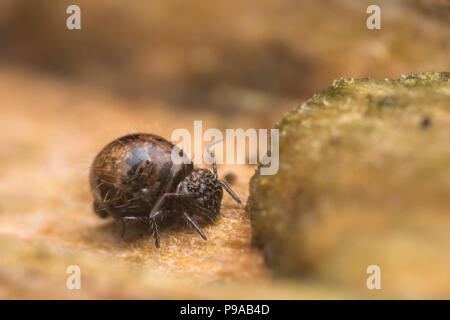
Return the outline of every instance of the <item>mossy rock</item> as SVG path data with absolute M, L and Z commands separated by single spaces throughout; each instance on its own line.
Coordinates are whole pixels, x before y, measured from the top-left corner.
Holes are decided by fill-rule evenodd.
M 277 274 L 311 277 L 366 291 L 367 267 L 376 264 L 381 268 L 382 292 L 404 297 L 450 297 L 450 73 L 413 73 L 396 80 L 342 79 L 335 81 L 331 87 L 321 90 L 305 103 L 285 115 L 277 126 L 280 132 L 280 168 L 276 175 L 260 175 L 258 168 L 250 183 L 250 195 L 247 207 L 251 215 L 253 231 L 253 243 L 263 250 L 267 262 Z

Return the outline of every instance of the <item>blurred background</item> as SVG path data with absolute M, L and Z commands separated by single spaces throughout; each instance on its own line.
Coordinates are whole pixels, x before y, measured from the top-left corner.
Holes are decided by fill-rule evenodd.
M 73 250 L 116 256 L 129 263 L 154 266 L 212 282 L 227 279 L 268 279 L 260 254 L 251 248 L 248 216 L 242 210 L 217 224 L 234 225 L 235 235 L 242 240 L 229 245 L 226 255 L 218 245 L 209 264 L 199 265 L 197 251 L 183 252 L 169 241 L 170 250 L 157 259 L 149 259 L 135 243 L 122 244 L 115 235 L 116 225 L 109 225 L 99 231 L 100 222 L 92 213 L 87 178 L 90 163 L 100 148 L 114 138 L 135 131 L 153 132 L 168 138 L 172 129 L 181 127 L 191 129 L 193 120 L 204 120 L 204 127 L 231 128 L 271 128 L 289 110 L 341 77 L 399 78 L 403 74 L 420 71 L 449 71 L 450 45 L 450 0 L 339 0 L 317 1 L 310 0 L 188 1 L 50 0 L 1 0 L 0 5 L 0 124 L 2 128 L 0 158 L 0 234 L 47 248 L 49 243 L 67 246 Z M 5 297 L 18 296 L 28 297 L 32 291 L 22 283 L 22 279 L 4 265 L 0 272 L 0 280 L 10 279 L 0 292 Z M 248 181 L 255 167 L 249 167 L 222 169 L 222 174 L 233 169 L 238 177 L 235 187 L 244 199 L 248 193 Z M 368 30 L 366 9 L 371 3 L 381 6 L 381 30 Z M 66 9 L 71 3 L 81 7 L 81 30 L 68 30 Z M 27 264 L 12 254 L 5 261 L 14 261 L 16 270 L 26 270 Z M 67 293 L 43 294 L 39 297 L 63 297 Z M 187 260 L 177 266 L 180 254 Z
M 229 1 L 225 2 L 191 1 L 96 1 L 60 1 L 42 0 L 30 2 L 23 0 L 3 0 L 0 6 L 0 62 L 6 66 L 18 66 L 41 75 L 52 75 L 63 81 L 68 81 L 111 92 L 131 102 L 158 99 L 171 108 L 200 109 L 232 116 L 236 111 L 261 118 L 267 111 L 281 113 L 309 97 L 317 90 L 327 86 L 336 78 L 349 77 L 397 78 L 403 73 L 418 71 L 441 71 L 448 68 L 450 11 L 448 0 L 376 1 L 382 11 L 382 30 L 370 30 L 366 28 L 367 8 L 373 1 L 332 0 L 326 1 L 265 1 L 263 5 L 258 1 Z M 75 2 L 82 9 L 82 30 L 69 31 L 65 26 L 66 8 Z

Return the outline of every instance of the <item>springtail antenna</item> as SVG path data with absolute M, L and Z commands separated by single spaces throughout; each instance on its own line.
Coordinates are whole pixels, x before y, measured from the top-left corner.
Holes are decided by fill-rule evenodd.
M 214 154 L 210 149 L 213 146 L 221 142 L 223 142 L 223 139 L 218 139 L 211 143 L 206 147 L 206 150 L 209 154 L 213 160 L 212 166 L 213 168 L 214 177 L 217 181 L 218 177 L 216 161 Z M 225 188 L 225 189 L 238 204 L 242 204 L 241 200 L 239 198 L 232 190 L 225 181 L 221 180 L 218 180 L 218 182 L 221 186 Z
M 206 147 L 206 151 L 208 152 L 210 156 L 213 160 L 212 166 L 213 168 L 214 178 L 217 179 L 218 177 L 217 169 L 216 160 L 214 153 L 210 150 L 211 147 L 219 143 L 223 142 L 223 138 L 221 139 L 215 140 L 215 141 L 211 143 Z

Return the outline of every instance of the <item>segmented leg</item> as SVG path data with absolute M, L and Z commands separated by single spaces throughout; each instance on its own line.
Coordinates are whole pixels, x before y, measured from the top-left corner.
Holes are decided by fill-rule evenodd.
M 225 189 L 237 203 L 241 204 L 242 203 L 238 196 L 236 195 L 225 181 L 221 180 L 218 181 Z
M 166 203 L 167 200 L 172 199 L 182 199 L 197 198 L 202 196 L 198 193 L 164 193 L 158 200 L 152 209 L 149 215 L 149 218 L 152 219 L 156 217 L 161 211 L 161 210 Z
M 120 219 L 122 224 L 121 238 L 123 238 L 125 234 L 126 228 L 126 222 L 129 221 L 145 220 L 148 218 L 146 217 L 137 217 L 129 216 L 125 216 Z
M 183 214 L 187 222 L 193 226 L 194 228 L 204 240 L 207 240 L 207 238 L 203 231 L 201 229 L 193 219 L 185 212 Z
M 160 249 L 160 240 L 159 235 L 158 224 L 156 220 L 157 219 L 151 219 L 150 222 L 150 230 L 154 237 L 155 241 L 155 247 L 158 249 Z

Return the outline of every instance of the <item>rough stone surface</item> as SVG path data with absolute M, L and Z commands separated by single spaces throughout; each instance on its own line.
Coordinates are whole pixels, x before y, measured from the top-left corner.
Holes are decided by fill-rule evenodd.
M 253 242 L 263 250 L 267 262 L 277 274 L 309 276 L 350 288 L 364 288 L 367 280 L 366 268 L 370 265 L 377 265 L 381 268 L 383 293 L 404 297 L 450 297 L 450 73 L 429 73 L 409 74 L 397 80 L 345 79 L 336 80 L 329 88 L 323 89 L 302 105 L 286 114 L 277 126 L 280 131 L 280 169 L 277 175 L 261 176 L 258 169 L 251 181 L 248 208 L 251 216 L 253 229 Z
M 264 263 L 262 253 L 251 246 L 251 229 L 249 216 L 244 207 L 237 205 L 229 195 L 224 195 L 221 213 L 215 222 L 202 228 L 209 240 L 205 241 L 189 226 L 161 230 L 161 250 L 156 250 L 152 236 L 147 235 L 145 226 L 130 224 L 124 238 L 120 238 L 121 224 L 113 219 L 101 219 L 92 210 L 93 199 L 89 186 L 89 168 L 97 152 L 112 139 L 133 132 L 153 132 L 169 139 L 173 128 L 191 128 L 195 119 L 203 119 L 208 127 L 220 127 L 220 123 L 214 114 L 173 112 L 160 102 L 149 105 L 137 105 L 118 99 L 104 91 L 66 83 L 58 79 L 0 67 L 0 125 L 3 131 L 0 137 L 0 222 L 0 298 L 5 299 L 100 299 L 232 299 L 281 299 L 342 298 L 355 296 L 356 293 L 342 292 L 334 286 L 318 283 L 274 283 Z M 252 166 L 219 165 L 219 177 L 229 174 L 236 176 L 231 188 L 245 201 L 248 195 L 248 182 L 254 170 Z M 66 271 L 72 264 L 81 268 L 81 290 L 67 290 L 66 283 L 69 275 Z M 250 120 L 245 119 L 245 123 L 234 122 L 231 127 L 243 127 Z

